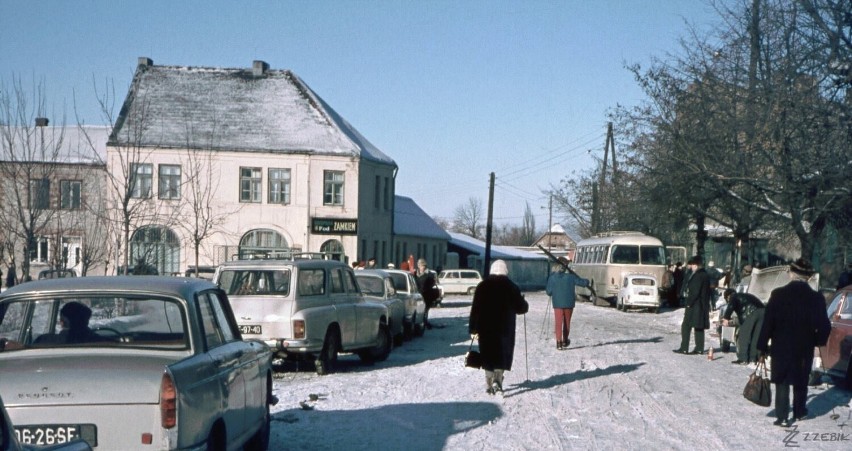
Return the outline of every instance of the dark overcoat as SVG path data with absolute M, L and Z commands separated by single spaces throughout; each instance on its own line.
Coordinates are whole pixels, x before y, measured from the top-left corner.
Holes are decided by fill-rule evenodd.
M 711 294 L 710 283 L 710 277 L 704 268 L 699 268 L 688 279 L 684 293 L 685 301 L 684 322 L 694 329 L 710 329 L 709 314 Z
M 483 359 L 483 369 L 491 371 L 495 369 L 511 370 L 515 343 L 516 315 L 523 314 L 528 311 L 528 305 L 520 291 L 519 287 L 506 276 L 490 275 L 479 284 L 475 291 L 469 319 L 469 333 L 479 335 L 479 349 Z
M 766 307 L 764 320 L 756 348 L 764 354 L 768 353 L 771 357 L 771 379 L 773 383 L 806 387 L 812 367 L 815 347 L 824 345 L 828 338 L 831 327 L 826 310 L 824 297 L 812 289 L 805 281 L 793 281 L 788 284 L 772 291 Z

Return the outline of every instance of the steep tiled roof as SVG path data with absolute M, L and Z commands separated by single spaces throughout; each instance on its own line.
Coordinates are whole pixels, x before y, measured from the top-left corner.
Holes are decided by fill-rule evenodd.
M 121 112 L 111 144 L 134 145 L 171 148 L 205 148 L 222 150 L 318 154 L 352 156 L 394 165 L 395 161 L 374 146 L 295 75 L 287 70 L 269 70 L 265 63 L 259 62 L 261 70 L 165 66 L 155 66 L 143 58 L 140 62 Z
M 396 195 L 394 205 L 394 234 L 399 235 L 433 238 L 449 240 L 451 236 L 442 228 L 410 198 L 402 196 Z

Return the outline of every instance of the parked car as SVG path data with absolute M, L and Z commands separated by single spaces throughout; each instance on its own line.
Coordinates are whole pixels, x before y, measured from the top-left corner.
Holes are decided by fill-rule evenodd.
M 441 271 L 438 277 L 438 282 L 441 287 L 444 294 L 465 294 L 472 295 L 478 284 L 482 281 L 482 277 L 479 271 L 470 269 L 454 269 Z
M 416 281 L 410 272 L 401 270 L 385 270 L 391 276 L 397 295 L 403 300 L 405 307 L 405 312 L 404 333 L 407 339 L 415 336 L 422 336 L 425 331 L 425 302 L 417 287 Z
M 404 339 L 406 308 L 403 300 L 397 295 L 393 280 L 389 274 L 383 270 L 372 269 L 370 270 L 360 270 L 354 273 L 360 289 L 363 294 L 368 300 L 380 303 L 386 306 L 388 310 L 388 325 L 395 345 L 401 345 Z
M 389 327 L 389 316 L 387 306 L 364 299 L 351 268 L 342 262 L 322 259 L 282 260 L 241 260 L 226 262 L 217 269 L 214 280 L 230 297 L 240 330 L 245 336 L 261 339 L 270 346 L 277 357 L 293 360 L 314 361 L 317 373 L 321 375 L 333 372 L 339 352 L 355 352 L 363 360 L 368 362 L 385 360 L 388 356 L 393 345 Z
M 636 307 L 641 308 L 645 308 L 654 313 L 659 312 L 660 302 L 657 279 L 653 274 L 635 273 L 628 273 L 622 275 L 622 283 L 616 299 L 616 309 L 624 311 Z
M 852 388 L 852 284 L 835 292 L 827 309 L 827 314 L 831 323 L 831 331 L 826 346 L 820 347 L 814 361 L 814 371 L 835 377 L 842 381 L 848 388 Z
M 189 266 L 184 273 L 185 277 L 196 277 L 196 272 L 197 272 L 197 277 L 208 280 L 212 280 L 216 270 L 216 266 L 206 266 L 202 265 L 197 267 L 197 271 L 195 266 Z
M 0 396 L 0 450 L 5 451 L 32 451 L 36 450 L 49 451 L 91 451 L 92 448 L 83 439 L 77 439 L 69 440 L 66 436 L 54 437 L 43 437 L 42 442 L 51 442 L 51 444 L 43 446 L 29 444 L 34 441 L 30 436 L 19 437 L 21 432 L 13 427 L 5 408 L 2 398 Z
M 72 269 L 47 269 L 39 272 L 38 277 L 39 280 L 44 279 L 69 278 L 67 277 L 77 277 L 76 271 Z
M 96 449 L 236 449 L 266 449 L 269 439 L 270 405 L 276 401 L 272 393 L 271 350 L 261 341 L 243 341 L 225 293 L 207 280 L 167 277 L 118 277 L 102 276 L 35 281 L 10 288 L 0 295 L 0 391 L 18 437 L 26 444 L 49 443 L 50 438 L 68 440 L 80 438 Z

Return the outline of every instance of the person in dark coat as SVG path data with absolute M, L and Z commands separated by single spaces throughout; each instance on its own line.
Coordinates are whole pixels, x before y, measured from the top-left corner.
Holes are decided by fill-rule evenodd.
M 772 424 L 779 426 L 789 426 L 793 421 L 806 419 L 808 414 L 806 406 L 809 376 L 812 368 L 815 347 L 825 345 L 831 330 L 831 325 L 826 312 L 824 297 L 819 293 L 811 288 L 808 282 L 815 272 L 807 260 L 800 258 L 791 264 L 788 271 L 792 282 L 784 286 L 773 290 L 766 307 L 764 321 L 756 348 L 763 354 L 771 355 L 771 382 L 776 385 L 775 400 L 776 421 Z M 793 419 L 788 419 L 790 403 L 789 394 L 791 384 L 793 388 Z
M 491 266 L 489 275 L 477 287 L 474 294 L 469 320 L 469 332 L 472 337 L 477 337 L 486 377 L 487 394 L 502 393 L 502 388 L 504 371 L 509 371 L 512 367 L 515 343 L 516 315 L 525 314 L 529 307 L 517 285 L 508 278 L 508 269 L 504 261 L 496 259 Z
M 746 293 L 736 293 L 735 289 L 727 288 L 723 294 L 727 304 L 722 316 L 722 325 L 728 326 L 733 314 L 736 313 L 739 326 L 736 341 L 737 360 L 733 361 L 734 364 L 745 364 L 758 361 L 759 353 L 757 349 L 757 343 L 764 319 L 764 304 L 754 295 Z
M 710 277 L 703 267 L 702 257 L 695 255 L 686 263 L 689 271 L 684 290 L 684 300 L 685 306 L 684 315 L 681 327 L 681 346 L 673 351 L 676 353 L 683 354 L 704 354 L 704 344 L 705 330 L 710 328 L 709 315 L 711 298 Z M 689 351 L 690 334 L 694 329 L 695 341 L 695 346 L 692 351 Z
M 843 288 L 848 285 L 852 284 L 852 263 L 848 263 L 845 271 L 841 273 L 839 277 L 838 282 L 836 289 L 839 290 Z
M 568 265 L 569 261 L 564 257 L 559 257 L 561 264 L 555 265 L 554 271 L 550 274 L 546 286 L 546 293 L 551 297 L 554 314 L 554 331 L 557 350 L 567 349 L 570 344 L 570 325 L 576 301 L 575 286 L 589 287 L 590 281 L 566 270 L 564 265 Z
M 421 257 L 417 263 L 417 268 L 415 276 L 418 289 L 422 296 L 425 304 L 424 317 L 425 327 L 432 330 L 432 325 L 429 321 L 429 310 L 437 305 L 440 294 L 440 290 L 438 286 L 436 273 L 428 268 L 426 260 Z

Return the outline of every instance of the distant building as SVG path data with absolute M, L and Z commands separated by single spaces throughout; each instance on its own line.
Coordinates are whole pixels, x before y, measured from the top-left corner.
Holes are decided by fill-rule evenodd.
M 524 290 L 544 289 L 550 270 L 549 259 L 545 255 L 509 246 L 491 245 L 491 261 L 502 259 L 507 263 L 510 278 Z M 480 240 L 461 233 L 450 232 L 451 239 L 447 249 L 451 253 L 457 253 L 459 257 L 459 268 L 465 268 L 476 269 L 484 275 L 485 271 L 484 259 L 486 243 Z
M 33 279 L 37 278 L 40 271 L 50 269 L 71 269 L 77 274 L 103 274 L 106 269 L 106 259 L 111 249 L 108 229 L 102 220 L 104 210 L 105 150 L 109 128 L 101 126 L 49 126 L 47 118 L 37 118 L 35 125 L 18 126 L 0 125 L 0 200 L 0 243 L 4 250 L 4 273 L 13 259 L 20 279 L 25 277 L 25 271 Z M 27 244 L 27 235 L 32 241 Z
M 401 262 L 406 260 L 409 255 L 419 258 L 425 258 L 430 268 L 442 268 L 446 263 L 447 246 L 451 236 L 442 228 L 410 198 L 402 196 L 395 196 L 394 227 L 394 246 L 392 262 L 398 267 Z
M 565 256 L 573 261 L 576 248 L 576 242 L 568 235 L 560 224 L 553 224 L 550 230 L 546 232 L 535 241 L 531 247 L 519 249 L 527 249 L 532 252 L 543 253 L 538 247 L 539 245 L 547 249 L 556 256 Z

